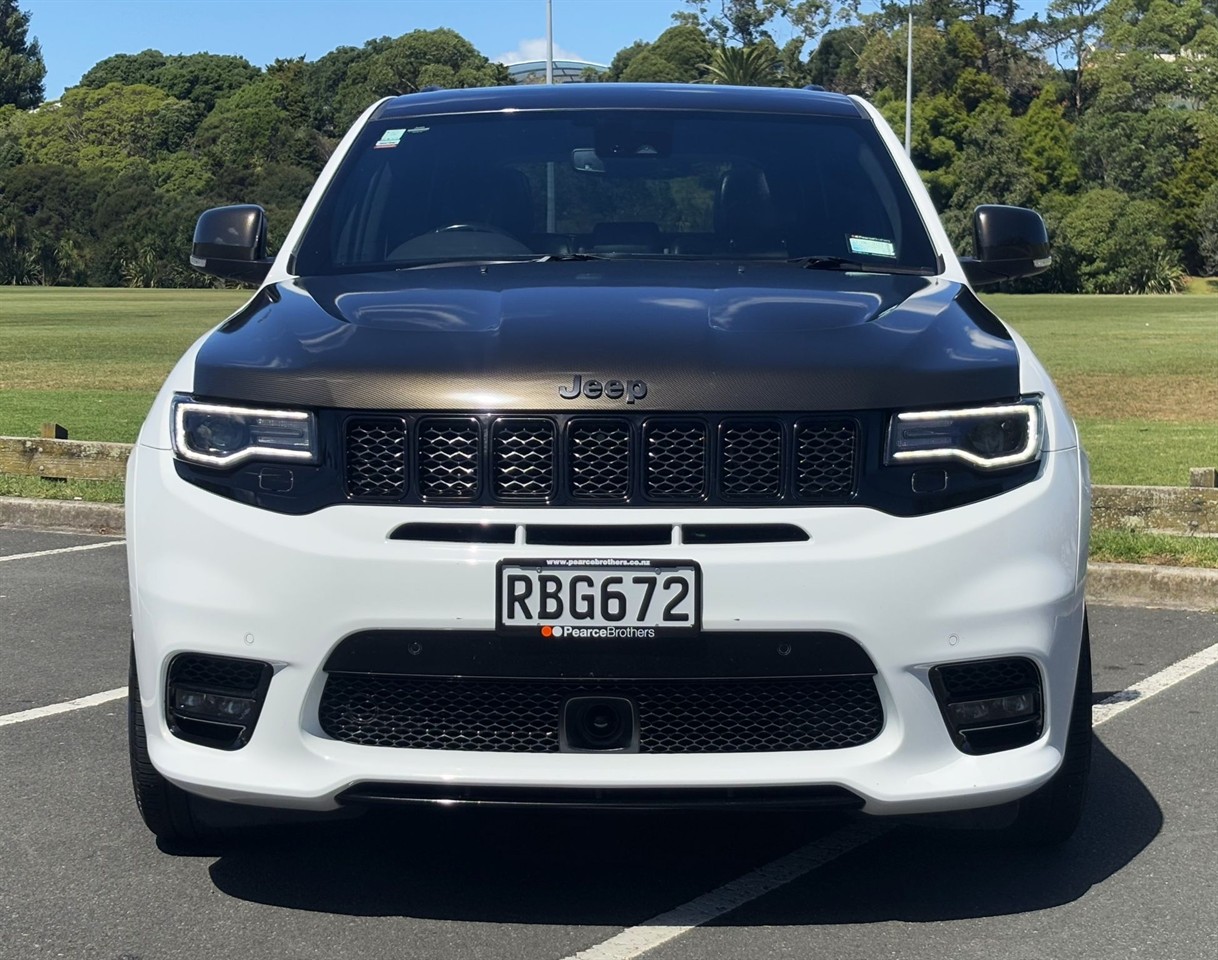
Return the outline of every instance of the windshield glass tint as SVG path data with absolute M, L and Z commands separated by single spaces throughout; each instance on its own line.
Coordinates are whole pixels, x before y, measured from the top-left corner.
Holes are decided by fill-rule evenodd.
M 864 119 L 715 112 L 557 110 L 532 112 L 453 115 L 377 122 L 363 131 L 324 198 L 298 249 L 297 270 L 301 275 L 395 268 L 430 262 L 586 255 L 620 258 L 788 259 L 806 257 L 840 257 L 873 267 L 935 271 L 936 258 L 920 218 L 874 128 Z

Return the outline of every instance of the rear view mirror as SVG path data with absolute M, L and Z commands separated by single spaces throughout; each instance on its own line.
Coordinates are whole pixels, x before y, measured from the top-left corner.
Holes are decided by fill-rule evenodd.
M 266 213 L 259 205 L 233 205 L 209 209 L 200 216 L 196 226 L 190 258 L 191 266 L 203 272 L 223 279 L 251 283 L 261 283 L 268 273 L 272 260 L 266 257 Z
M 960 259 L 971 285 L 978 286 L 1031 276 L 1044 272 L 1051 266 L 1052 260 L 1047 229 L 1041 216 L 1033 210 L 1019 207 L 996 205 L 985 205 L 976 207 L 973 217 L 974 257 Z
M 595 148 L 577 148 L 572 151 L 572 166 L 577 172 L 594 173 L 605 173 L 606 169 L 604 162 L 597 154 Z

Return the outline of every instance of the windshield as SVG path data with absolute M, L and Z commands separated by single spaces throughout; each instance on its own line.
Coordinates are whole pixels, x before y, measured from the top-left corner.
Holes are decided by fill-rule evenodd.
M 362 132 L 325 195 L 297 250 L 296 272 L 302 275 L 403 268 L 424 263 L 573 257 L 791 260 L 798 258 L 836 258 L 868 268 L 936 272 L 936 257 L 919 215 L 876 131 L 867 120 L 824 116 L 635 110 L 549 110 L 450 115 L 375 122 Z

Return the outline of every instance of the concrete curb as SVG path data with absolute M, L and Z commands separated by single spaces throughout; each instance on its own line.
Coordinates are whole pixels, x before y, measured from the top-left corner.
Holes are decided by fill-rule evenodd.
M 1097 603 L 1145 607 L 1161 607 L 1204 611 L 1218 610 L 1218 569 L 1164 566 L 1122 563 L 1091 563 L 1088 567 L 1087 599 Z
M 1114 563 L 1091 563 L 1088 567 L 1088 599 L 1096 603 L 1148 607 L 1164 607 L 1205 611 L 1218 609 L 1218 569 Z M 124 535 L 123 505 L 71 501 L 0 497 L 0 527 L 18 527 L 89 534 Z
M 0 527 L 8 526 L 87 534 L 124 535 L 124 507 L 120 504 L 26 498 L 0 497 Z

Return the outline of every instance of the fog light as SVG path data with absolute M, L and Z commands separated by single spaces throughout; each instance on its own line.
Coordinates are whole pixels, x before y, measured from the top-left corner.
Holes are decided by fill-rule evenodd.
M 172 708 L 175 713 L 196 718 L 240 725 L 248 723 L 255 713 L 257 703 L 252 699 L 179 688 L 174 688 Z
M 1026 690 L 1018 693 L 997 697 L 952 703 L 948 703 L 948 710 L 955 725 L 960 728 L 981 725 L 990 725 L 1027 718 L 1036 714 L 1038 710 L 1038 697 L 1034 690 Z

